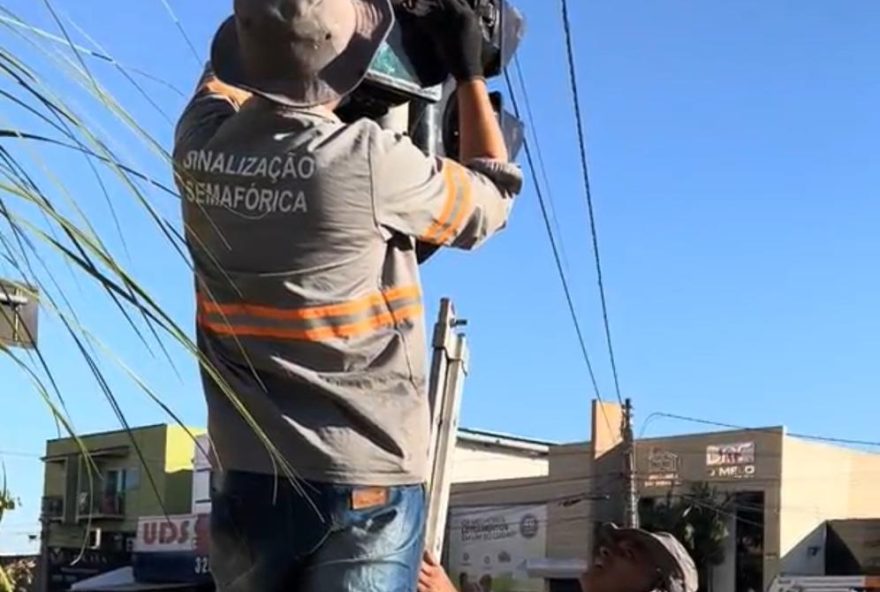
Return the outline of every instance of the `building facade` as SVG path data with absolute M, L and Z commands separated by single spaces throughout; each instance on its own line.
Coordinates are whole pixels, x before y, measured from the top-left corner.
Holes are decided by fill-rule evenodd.
M 66 590 L 76 582 L 130 563 L 139 517 L 147 515 L 177 514 L 190 511 L 192 492 L 193 435 L 202 432 L 169 425 L 154 425 L 123 431 L 110 432 L 48 441 L 46 446 L 43 509 L 43 535 L 40 572 L 47 584 L 44 589 L 52 592 Z
M 128 511 L 124 514 L 101 515 L 102 540 L 115 540 L 120 532 L 128 553 L 103 555 L 103 570 L 90 570 L 89 577 L 98 571 L 107 572 L 101 578 L 114 581 L 119 586 L 130 585 L 133 581 L 158 585 L 181 585 L 210 588 L 211 581 L 207 542 L 207 529 L 210 510 L 210 442 L 206 433 L 180 444 L 184 448 L 174 454 L 174 460 L 185 465 L 189 486 L 184 493 L 176 489 L 169 491 L 168 516 L 158 504 L 127 496 L 124 504 Z M 459 483 L 516 478 L 539 478 L 548 474 L 550 443 L 488 432 L 462 429 L 458 434 L 453 465 L 453 482 Z M 139 463 L 125 460 L 121 452 L 125 439 L 98 435 L 87 437 L 88 447 L 109 459 L 103 465 L 106 477 L 103 482 L 131 484 Z M 47 484 L 47 499 L 60 494 L 74 477 L 55 474 Z M 75 448 L 49 443 L 52 450 L 46 462 L 58 462 L 75 452 Z M 59 533 L 57 528 L 51 544 L 54 550 L 62 542 L 73 542 L 83 531 Z M 118 492 L 118 487 L 110 487 L 106 494 L 113 498 Z M 69 554 L 58 559 L 68 561 L 64 569 L 72 570 Z M 154 450 L 147 458 L 161 458 L 162 450 Z M 139 442 L 148 438 L 136 429 Z M 64 462 L 75 466 L 76 459 Z M 113 507 L 113 501 L 106 501 L 107 507 Z M 123 476 L 117 477 L 117 471 L 124 471 Z M 62 516 L 65 509 L 58 507 L 58 511 Z
M 501 479 L 536 477 L 547 476 L 549 469 L 549 454 L 551 443 L 491 432 L 465 429 L 459 430 L 454 454 L 452 482 L 456 484 L 474 482 L 489 482 Z M 194 514 L 208 513 L 210 509 L 210 462 L 205 453 L 211 448 L 206 434 L 199 438 L 195 453 L 192 507 L 190 511 Z
M 782 426 L 757 430 L 740 430 L 645 440 L 637 443 L 637 464 L 639 471 L 641 504 L 646 511 L 670 495 L 694 495 L 694 488 L 707 487 L 714 493 L 714 508 L 725 521 L 729 535 L 724 544 L 724 561 L 712 569 L 713 591 L 745 592 L 766 589 L 776 575 L 825 575 L 825 533 L 827 520 L 870 518 L 880 516 L 880 498 L 876 494 L 876 477 L 880 472 L 880 455 L 791 437 Z
M 876 478 L 880 471 L 880 455 L 791 437 L 782 426 L 643 439 L 635 442 L 636 472 L 640 511 L 644 523 L 661 519 L 666 506 L 684 503 L 713 516 L 728 532 L 720 543 L 723 561 L 704 571 L 703 588 L 718 592 L 754 592 L 765 590 L 777 575 L 825 575 L 828 520 L 880 518 L 880 497 L 876 493 Z M 584 566 L 591 550 L 595 528 L 604 521 L 621 522 L 626 497 L 620 429 L 622 412 L 617 405 L 594 403 L 592 421 L 592 441 L 551 447 L 548 454 L 549 470 L 545 477 L 457 485 L 453 490 L 451 516 L 486 515 L 483 525 L 465 524 L 470 540 L 484 538 L 481 544 L 473 544 L 458 556 L 450 547 L 446 563 L 455 574 L 473 568 L 476 575 L 519 579 L 518 590 L 576 590 L 570 579 L 573 566 Z M 530 545 L 529 551 L 542 568 L 514 567 L 496 552 L 496 539 L 507 537 L 513 546 L 522 545 L 515 523 L 524 508 L 544 520 L 540 546 Z

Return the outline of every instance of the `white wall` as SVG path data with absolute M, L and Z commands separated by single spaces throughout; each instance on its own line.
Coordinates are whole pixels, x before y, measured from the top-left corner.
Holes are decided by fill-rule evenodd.
M 880 455 L 786 437 L 784 441 L 780 519 L 780 572 L 785 575 L 808 575 L 824 573 L 824 522 L 831 519 L 868 518 L 880 515 L 880 498 L 876 493 L 876 485 L 880 470 Z M 819 547 L 818 552 L 809 548 Z
M 533 454 L 506 448 L 471 443 L 465 440 L 459 440 L 454 451 L 452 483 L 463 483 L 522 478 L 542 477 L 549 475 L 549 461 L 546 455 L 539 457 Z
M 452 483 L 463 483 L 547 476 L 549 471 L 549 462 L 546 456 L 540 457 L 526 451 L 459 440 L 454 453 Z M 199 436 L 195 446 L 193 468 L 193 491 L 192 512 L 196 514 L 210 512 L 210 462 L 204 452 L 209 450 L 209 441 L 207 436 Z
M 817 576 L 825 574 L 825 539 L 826 531 L 824 521 L 805 537 L 786 554 L 782 563 L 782 573 L 806 576 Z
M 197 514 L 210 512 L 210 464 L 208 456 L 206 454 L 210 448 L 210 444 L 207 434 L 196 438 L 194 449 L 192 498 L 192 513 Z

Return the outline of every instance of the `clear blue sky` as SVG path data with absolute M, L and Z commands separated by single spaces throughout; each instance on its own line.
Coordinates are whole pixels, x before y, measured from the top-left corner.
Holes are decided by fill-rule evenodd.
M 876 418 L 880 408 L 880 278 L 878 274 L 880 206 L 880 110 L 880 5 L 873 0 L 776 2 L 572 1 L 577 60 L 587 126 L 592 176 L 613 333 L 624 395 L 634 398 L 638 419 L 662 410 L 745 425 L 787 424 L 792 430 L 877 440 Z M 427 266 L 424 276 L 429 303 L 450 295 L 469 322 L 473 370 L 466 385 L 463 425 L 562 441 L 587 439 L 591 389 L 563 298 L 532 187 L 521 196 L 508 230 L 476 254 L 445 253 Z M 558 4 L 547 0 L 518 0 L 528 19 L 528 34 L 520 53 L 553 192 L 577 304 L 604 397 L 614 397 L 601 326 L 566 74 Z M 186 330 L 190 330 L 193 299 L 188 271 L 126 191 L 106 175 L 131 257 L 127 257 L 94 177 L 79 156 L 2 141 L 22 158 L 41 154 L 63 180 L 113 251 Z M 119 3 L 109 0 L 54 0 L 62 18 L 72 19 L 116 58 L 190 90 L 200 69 L 160 0 Z M 35 391 L 11 362 L 0 360 L 3 401 L 0 447 L 12 490 L 23 498 L 23 509 L 9 514 L 0 530 L 0 552 L 28 549 L 27 533 L 35 533 L 42 472 L 37 455 L 55 430 Z M 204 408 L 192 361 L 172 346 L 179 377 L 159 354 L 152 359 L 102 293 L 55 262 L 50 265 L 84 324 L 146 380 L 192 425 L 204 424 Z M 119 424 L 56 321 L 46 313 L 39 337 L 80 432 L 115 429 Z M 112 67 L 87 61 L 120 102 L 163 146 L 170 146 L 171 127 Z M 205 57 L 210 36 L 231 2 L 169 0 L 200 54 Z M 48 80 L 91 115 L 97 132 L 114 136 L 119 126 L 77 92 L 14 34 L 3 30 L 3 43 L 40 67 Z M 132 424 L 164 421 L 162 414 L 104 357 L 114 387 Z M 168 182 L 171 174 L 131 134 L 117 147 L 134 164 Z M 41 1 L 8 0 L 3 4 L 29 21 L 57 32 Z M 155 102 L 175 118 L 185 100 L 160 85 L 138 78 Z M 43 129 L 4 101 L 3 123 Z M 650 433 L 686 432 L 700 427 L 668 420 L 652 422 Z M 176 201 L 157 194 L 150 196 L 162 213 L 178 221 Z M 70 29 L 77 41 L 90 44 L 77 30 Z

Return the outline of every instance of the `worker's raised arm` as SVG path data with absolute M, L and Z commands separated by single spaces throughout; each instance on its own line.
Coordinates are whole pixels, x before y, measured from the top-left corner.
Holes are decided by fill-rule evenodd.
M 521 188 L 522 180 L 519 169 L 512 165 L 488 159 L 474 159 L 464 166 L 450 159 L 430 157 L 421 152 L 407 136 L 381 131 L 371 151 L 374 208 L 377 224 L 381 227 L 407 235 L 428 244 L 468 249 L 475 248 L 506 225 L 514 197 Z
M 174 153 L 176 157 L 186 151 L 200 149 L 216 132 L 225 121 L 239 110 L 244 103 L 251 97 L 251 93 L 224 83 L 216 77 L 209 61 L 204 68 L 193 97 L 185 108 L 176 128 Z
M 430 245 L 474 248 L 506 225 L 513 198 L 521 189 L 522 175 L 518 167 L 510 163 L 497 115 L 493 109 L 483 75 L 482 36 L 478 16 L 465 0 L 438 0 L 430 5 L 426 18 L 431 19 L 436 42 L 450 73 L 456 80 L 459 113 L 460 149 L 459 160 L 464 166 L 452 160 L 429 158 L 416 149 L 407 138 L 387 133 L 381 137 L 374 161 L 374 196 L 377 220 L 380 225 L 404 233 Z

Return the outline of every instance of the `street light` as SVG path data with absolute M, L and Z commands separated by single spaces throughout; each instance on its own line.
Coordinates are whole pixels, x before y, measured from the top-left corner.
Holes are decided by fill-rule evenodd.
M 32 349 L 37 346 L 37 333 L 38 299 L 34 296 L 37 290 L 11 281 L 0 279 L 0 344 L 5 346 Z
M 26 305 L 29 301 L 26 297 L 16 294 L 12 294 L 5 292 L 0 292 L 0 304 L 7 305 L 7 307 L 17 307 Z

